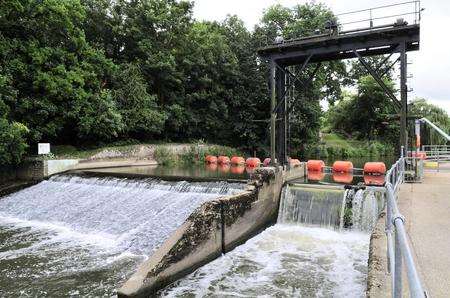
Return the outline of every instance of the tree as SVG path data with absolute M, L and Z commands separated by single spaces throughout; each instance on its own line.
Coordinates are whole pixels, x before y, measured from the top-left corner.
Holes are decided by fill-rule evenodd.
M 327 121 L 333 130 L 342 134 L 362 140 L 381 140 L 393 144 L 397 142 L 398 130 L 398 124 L 396 120 L 389 121 L 396 112 L 389 98 L 375 80 L 370 75 L 359 78 L 357 94 L 352 95 L 348 95 L 336 105 L 331 107 L 327 114 Z M 394 93 L 393 83 L 385 78 L 384 82 Z
M 415 98 L 409 105 L 409 114 L 421 118 L 425 117 L 443 130 L 448 134 L 450 131 L 450 117 L 447 112 L 439 107 L 428 102 L 423 98 Z M 421 133 L 422 137 L 421 139 L 423 144 L 446 144 L 447 142 L 442 136 L 430 128 L 425 125 L 422 129 Z
M 75 136 L 85 140 L 108 140 L 118 135 L 123 127 L 121 120 L 117 115 L 114 104 L 110 102 L 110 91 L 107 85 L 115 68 L 114 64 L 104 56 L 103 52 L 90 46 L 86 41 L 82 25 L 85 17 L 85 9 L 78 0 L 17 1 L 18 0 L 0 2 L 0 64 L 10 77 L 10 86 L 17 94 L 15 104 L 9 103 L 9 107 L 15 120 L 24 124 L 30 129 L 31 141 L 36 142 L 42 140 L 61 142 L 72 140 Z M 106 111 L 106 114 L 98 114 Z

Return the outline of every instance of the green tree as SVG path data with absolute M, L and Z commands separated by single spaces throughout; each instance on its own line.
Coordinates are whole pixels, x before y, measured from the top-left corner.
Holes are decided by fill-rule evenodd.
M 409 105 L 409 114 L 417 117 L 421 118 L 425 117 L 443 130 L 447 133 L 450 133 L 450 117 L 446 111 L 439 107 L 428 102 L 423 98 L 415 98 Z M 421 137 L 422 144 L 429 144 L 427 145 L 436 144 L 446 144 L 447 142 L 443 137 L 425 124 L 422 127 L 421 131 L 422 139 Z
M 396 114 L 394 107 L 389 98 L 375 80 L 370 75 L 359 78 L 357 94 L 347 96 L 336 105 L 331 107 L 327 114 L 327 121 L 333 130 L 347 136 L 363 140 L 381 140 L 394 144 L 398 138 L 398 121 L 394 120 L 391 116 Z M 393 82 L 385 78 L 384 83 L 394 92 Z
M 8 104 L 14 119 L 24 124 L 29 128 L 32 141 L 46 140 L 60 142 L 71 140 L 75 137 L 83 139 L 110 139 L 119 134 L 123 125 L 120 117 L 115 117 L 114 105 L 110 101 L 109 81 L 115 67 L 111 61 L 105 58 L 103 52 L 90 46 L 86 41 L 82 25 L 85 17 L 85 9 L 78 0 L 48 0 L 42 1 L 22 0 L 0 1 L 0 65 L 6 70 L 11 78 L 11 86 L 17 94 L 15 104 Z M 98 114 L 107 110 L 107 114 Z

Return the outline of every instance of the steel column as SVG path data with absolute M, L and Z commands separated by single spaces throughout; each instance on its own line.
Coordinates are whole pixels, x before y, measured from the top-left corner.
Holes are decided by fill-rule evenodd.
M 270 130 L 270 144 L 271 162 L 272 166 L 277 164 L 276 157 L 276 149 L 275 144 L 276 140 L 276 136 L 275 132 L 276 128 L 276 119 L 277 115 L 275 111 L 276 105 L 276 64 L 274 60 L 270 60 L 270 81 L 269 86 L 270 84 L 271 107 Z
M 407 91 L 408 93 L 407 86 L 407 63 L 406 44 L 401 42 L 400 47 L 400 92 L 401 98 L 400 103 L 401 101 L 400 120 L 400 146 L 403 146 L 408 151 L 408 142 L 407 119 Z

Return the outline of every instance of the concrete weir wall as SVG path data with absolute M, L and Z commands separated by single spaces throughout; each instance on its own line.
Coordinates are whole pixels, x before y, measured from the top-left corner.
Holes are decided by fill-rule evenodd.
M 192 213 L 182 226 L 177 229 L 154 254 L 139 267 L 137 271 L 118 291 L 118 297 L 147 297 L 152 296 L 160 289 L 193 271 L 243 243 L 268 225 L 276 220 L 281 191 L 286 179 L 299 178 L 304 176 L 304 167 L 302 166 L 288 172 L 273 168 L 262 168 L 256 170 L 249 182 L 247 188 L 244 192 L 234 195 L 220 198 L 204 203 Z

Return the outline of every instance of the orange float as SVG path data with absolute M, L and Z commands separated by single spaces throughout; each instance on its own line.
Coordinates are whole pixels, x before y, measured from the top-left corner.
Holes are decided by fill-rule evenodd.
M 383 186 L 385 182 L 385 176 L 383 175 L 373 176 L 375 175 L 364 175 L 364 182 L 366 185 L 373 186 Z
M 245 163 L 247 167 L 258 167 L 261 163 L 260 159 L 255 157 L 251 158 L 248 158 Z
M 296 167 L 301 166 L 301 163 L 299 159 L 290 159 L 290 166 L 292 167 Z
M 219 156 L 217 160 L 218 163 L 221 164 L 229 164 L 230 162 L 230 158 L 226 156 Z
M 206 165 L 206 169 L 209 171 L 216 171 L 218 167 L 217 163 L 207 163 Z
M 325 173 L 321 171 L 308 171 L 307 175 L 307 179 L 310 181 L 320 181 L 324 179 L 325 177 Z
M 353 174 L 346 172 L 348 173 L 342 173 L 336 172 L 332 175 L 334 182 L 338 183 L 347 184 L 348 184 L 352 183 L 353 179 Z
M 245 163 L 245 159 L 243 157 L 233 156 L 230 161 L 232 165 L 244 165 Z
M 217 163 L 217 157 L 215 156 L 209 155 L 205 157 L 205 161 L 208 163 Z
M 263 164 L 265 167 L 269 166 L 271 162 L 271 158 L 265 158 L 263 162 Z
M 223 173 L 227 173 L 229 172 L 231 167 L 230 164 L 219 164 L 218 169 L 219 171 Z
M 307 170 L 310 171 L 322 171 L 325 166 L 325 163 L 321 160 L 308 160 L 307 165 Z
M 245 170 L 245 166 L 243 165 L 233 165 L 232 167 L 231 165 L 230 172 L 233 174 L 243 174 Z
M 246 169 L 246 173 L 251 174 L 255 172 L 256 168 L 257 167 L 252 167 L 246 166 L 245 171 Z
M 353 171 L 353 166 L 352 162 L 348 161 L 335 161 L 332 168 L 333 172 L 340 173 L 349 173 Z
M 364 166 L 364 174 L 377 175 L 384 175 L 386 172 L 386 167 L 384 163 L 382 162 L 366 162 Z

